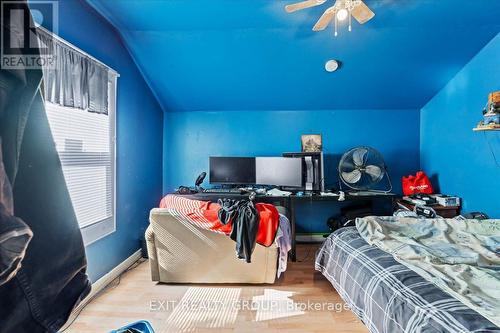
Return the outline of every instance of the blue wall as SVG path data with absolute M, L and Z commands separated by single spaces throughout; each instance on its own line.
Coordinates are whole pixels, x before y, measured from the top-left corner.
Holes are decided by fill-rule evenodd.
M 441 192 L 458 195 L 463 198 L 463 211 L 483 211 L 496 218 L 500 218 L 499 190 L 500 186 L 500 132 L 473 132 L 472 129 L 482 117 L 482 110 L 487 100 L 488 93 L 500 90 L 500 33 L 494 38 L 421 110 L 421 164 L 423 169 L 437 179 Z
M 163 112 L 140 73 L 125 47 L 113 28 L 86 4 L 77 0 L 65 0 L 59 2 L 59 35 L 63 38 L 105 63 L 119 72 L 121 76 L 118 80 L 117 125 L 117 226 L 116 232 L 92 244 L 86 248 L 89 267 L 88 274 L 93 282 L 115 267 L 139 248 L 139 239 L 147 226 L 149 210 L 158 203 L 161 196 L 162 172 L 162 122 Z
M 231 111 L 209 112 L 174 112 L 166 113 L 164 119 L 164 193 L 170 192 L 180 185 L 192 185 L 198 173 L 208 170 L 208 156 L 280 156 L 282 152 L 301 151 L 300 138 L 301 134 L 319 133 L 323 135 L 324 151 L 327 156 L 325 180 L 327 185 L 337 186 L 336 168 L 341 155 L 350 148 L 360 145 L 369 145 L 379 150 L 383 155 L 390 170 L 396 191 L 401 191 L 400 178 L 404 175 L 415 172 L 419 167 L 419 110 L 336 110 L 332 111 Z M 326 228 L 325 221 L 334 212 L 331 208 L 308 204 L 298 210 L 298 230 L 302 232 L 323 232 Z M 312 215 L 315 218 L 304 218 Z

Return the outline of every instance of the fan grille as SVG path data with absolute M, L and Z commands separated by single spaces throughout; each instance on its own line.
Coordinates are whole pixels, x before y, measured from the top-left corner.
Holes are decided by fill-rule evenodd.
M 339 177 L 344 184 L 349 187 L 356 190 L 368 190 L 372 189 L 383 179 L 386 172 L 385 163 L 381 154 L 373 148 L 364 146 L 351 149 L 342 156 L 339 165 Z

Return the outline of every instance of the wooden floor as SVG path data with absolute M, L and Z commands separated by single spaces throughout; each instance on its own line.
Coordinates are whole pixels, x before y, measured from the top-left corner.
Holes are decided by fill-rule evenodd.
M 298 245 L 298 262 L 289 264 L 288 270 L 282 278 L 273 285 L 169 285 L 150 282 L 149 263 L 145 262 L 125 273 L 116 286 L 112 286 L 89 304 L 65 332 L 104 333 L 141 319 L 149 320 L 156 333 L 177 332 L 256 332 L 260 333 L 277 332 L 369 332 L 353 313 L 344 307 L 344 303 L 328 281 L 320 274 L 314 271 L 314 255 L 318 245 Z

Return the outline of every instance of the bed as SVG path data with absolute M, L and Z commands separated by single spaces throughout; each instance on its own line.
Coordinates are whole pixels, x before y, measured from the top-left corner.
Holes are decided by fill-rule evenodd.
M 391 254 L 385 252 L 374 246 L 368 244 L 361 236 L 355 227 L 349 227 L 338 230 L 329 236 L 316 255 L 315 268 L 326 277 L 355 314 L 360 318 L 371 332 L 382 333 L 413 332 L 448 332 L 452 333 L 473 332 L 500 332 L 499 328 L 481 315 L 446 293 L 410 269 L 395 260 Z

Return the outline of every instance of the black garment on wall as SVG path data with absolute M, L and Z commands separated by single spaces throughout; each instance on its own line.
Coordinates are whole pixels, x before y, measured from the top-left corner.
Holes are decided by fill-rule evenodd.
M 38 93 L 33 105 L 26 127 L 21 152 L 16 182 L 14 188 L 14 211 L 31 229 L 34 235 L 22 263 L 22 267 L 13 280 L 0 287 L 0 309 L 3 319 L 0 323 L 0 332 L 57 332 L 66 321 L 71 311 L 90 291 L 90 283 L 86 274 L 86 261 L 83 242 L 64 179 L 58 155 L 50 135 L 50 129 L 40 94 Z
M 90 283 L 86 274 L 86 261 L 83 241 L 63 175 L 59 158 L 50 134 L 50 130 L 39 88 L 42 70 L 2 70 L 0 72 L 0 198 L 0 333 L 21 332 L 57 332 L 66 321 L 72 310 L 90 291 Z M 25 2 L 19 6 L 24 9 L 28 8 Z M 3 25 L 2 30 L 9 26 Z

